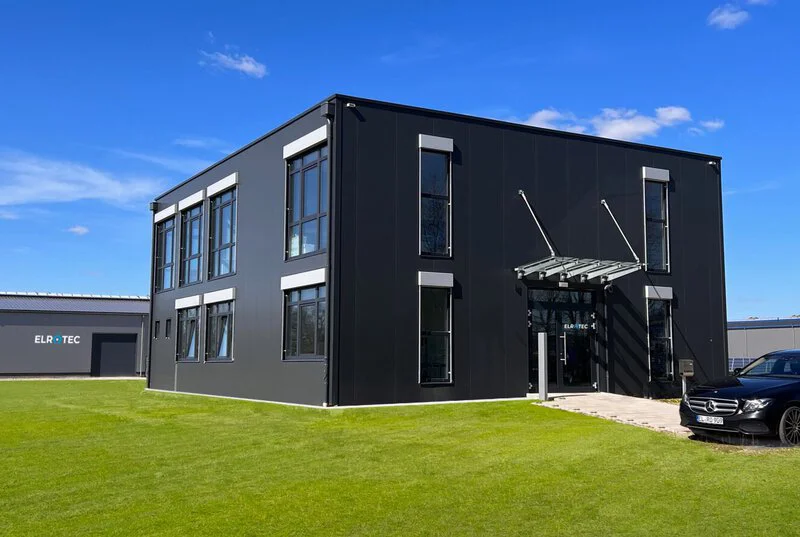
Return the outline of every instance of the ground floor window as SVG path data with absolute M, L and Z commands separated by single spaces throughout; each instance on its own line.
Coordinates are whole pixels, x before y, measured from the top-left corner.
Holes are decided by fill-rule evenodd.
M 287 290 L 285 294 L 284 329 L 284 358 L 288 360 L 293 359 L 311 360 L 316 359 L 324 359 L 326 355 L 326 334 L 327 324 L 326 285 Z
M 227 301 L 225 302 L 214 303 L 207 306 L 206 337 L 206 361 L 232 361 L 233 324 L 233 301 Z
M 648 299 L 648 335 L 650 370 L 651 380 L 670 380 L 674 378 L 673 369 L 672 330 L 671 305 L 670 300 L 660 300 Z
M 448 383 L 452 381 L 451 353 L 451 304 L 452 292 L 450 288 L 434 287 L 420 287 L 420 368 L 419 379 L 421 384 L 434 383 Z
M 198 361 L 199 307 L 193 307 L 184 309 L 178 310 L 178 331 L 176 357 L 178 361 Z

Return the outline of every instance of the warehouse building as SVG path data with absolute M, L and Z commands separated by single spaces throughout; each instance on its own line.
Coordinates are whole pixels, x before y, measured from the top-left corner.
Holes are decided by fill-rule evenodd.
M 601 391 L 642 396 L 674 395 L 681 387 L 676 374 L 678 359 L 693 359 L 698 381 L 727 371 L 720 158 L 715 157 L 335 94 L 157 198 L 153 203 L 152 331 L 166 335 L 150 339 L 149 387 L 153 389 L 328 406 L 517 397 L 536 390 L 538 370 L 537 332 L 548 333 L 549 391 Z
M 752 319 L 728 322 L 729 369 L 742 368 L 757 358 L 774 351 L 789 349 L 797 349 L 800 344 L 800 318 L 794 317 L 792 318 Z
M 93 376 L 132 376 L 145 374 L 147 348 L 145 335 L 149 329 L 149 298 L 140 296 L 77 295 L 38 293 L 16 293 L 0 292 L 0 376 L 39 376 L 62 375 Z

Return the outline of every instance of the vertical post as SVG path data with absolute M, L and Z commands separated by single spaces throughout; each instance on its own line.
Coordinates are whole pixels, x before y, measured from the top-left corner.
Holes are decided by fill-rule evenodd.
M 682 375 L 681 374 L 682 382 L 682 396 L 684 396 L 686 394 L 687 390 L 687 383 L 686 376 Z
M 539 399 L 542 401 L 548 401 L 548 374 L 547 367 L 548 363 L 547 354 L 547 332 L 538 332 L 538 377 Z

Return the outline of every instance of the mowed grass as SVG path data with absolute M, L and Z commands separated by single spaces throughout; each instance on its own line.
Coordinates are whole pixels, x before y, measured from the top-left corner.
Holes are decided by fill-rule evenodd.
M 153 535 L 198 536 L 297 535 L 301 536 L 532 535 L 790 535 L 798 532 L 796 503 L 800 492 L 800 451 L 723 448 L 593 418 L 540 407 L 525 401 L 338 410 L 321 410 L 147 392 L 139 381 L 29 381 L 0 383 L 0 535 Z

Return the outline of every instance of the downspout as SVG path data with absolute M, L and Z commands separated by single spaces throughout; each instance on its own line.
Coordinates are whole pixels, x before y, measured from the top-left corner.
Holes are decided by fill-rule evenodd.
M 151 248 L 150 269 L 149 292 L 149 298 L 148 303 L 149 307 L 148 322 L 148 329 L 147 334 L 150 336 L 153 319 L 153 302 L 155 293 L 154 278 L 155 276 L 154 267 L 156 243 L 155 226 L 153 222 L 153 218 L 151 218 Z M 147 349 L 148 347 L 147 359 L 145 368 L 146 384 L 147 389 L 151 387 L 151 380 L 150 376 L 152 353 L 152 338 L 148 336 Z M 152 201 L 150 204 L 150 209 L 153 217 L 158 210 L 158 202 Z M 142 336 L 144 339 L 144 330 Z
M 335 291 L 334 276 L 338 275 L 338 271 L 332 270 L 335 265 L 332 261 L 335 251 L 336 243 L 333 231 L 335 227 L 334 222 L 335 211 L 332 209 L 335 205 L 334 201 L 336 198 L 332 179 L 334 175 L 333 171 L 337 162 L 333 132 L 333 123 L 335 116 L 335 102 L 327 101 L 321 105 L 321 115 L 326 119 L 326 138 L 328 146 L 328 176 L 324 178 L 328 185 L 328 252 L 326 261 L 327 287 L 326 313 L 327 317 L 327 343 L 324 379 L 324 399 L 323 406 L 327 407 L 335 405 L 335 397 L 333 393 L 333 387 L 336 383 L 331 380 L 333 360 L 332 359 L 334 346 L 332 337 L 334 325 L 333 305 L 335 301 Z

